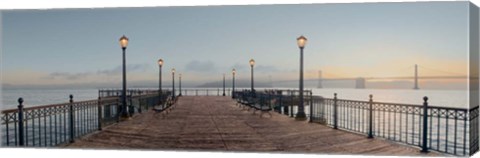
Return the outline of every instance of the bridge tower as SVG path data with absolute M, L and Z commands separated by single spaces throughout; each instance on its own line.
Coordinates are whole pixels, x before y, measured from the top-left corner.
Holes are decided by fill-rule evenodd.
M 359 77 L 355 79 L 356 83 L 356 86 L 355 84 L 356 89 L 365 89 L 366 85 L 365 87 L 366 79 L 365 78 Z
M 322 81 L 322 72 L 320 69 L 318 72 L 318 83 L 317 88 L 323 88 Z
M 418 66 L 419 65 L 415 64 L 414 77 L 414 88 L 412 89 L 418 90 L 419 89 L 418 82 Z

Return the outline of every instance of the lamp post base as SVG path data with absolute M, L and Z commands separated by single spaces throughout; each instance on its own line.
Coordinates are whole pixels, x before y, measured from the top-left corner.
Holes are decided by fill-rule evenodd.
M 302 121 L 308 120 L 307 119 L 306 114 L 303 112 L 298 112 L 296 115 L 295 120 Z
M 428 149 L 429 148 L 425 148 L 423 149 L 422 150 L 421 148 L 420 153 L 422 153 L 426 154 L 430 152 Z
M 124 116 L 123 114 L 121 117 L 120 115 L 120 121 L 132 120 L 130 119 L 132 118 L 128 115 Z

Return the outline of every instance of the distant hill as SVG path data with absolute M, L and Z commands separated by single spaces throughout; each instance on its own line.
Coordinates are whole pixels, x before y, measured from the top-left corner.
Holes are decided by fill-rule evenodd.
M 5 83 L 1 83 L 1 88 L 4 89 L 73 89 L 86 89 L 117 88 L 121 88 L 121 82 L 110 82 L 108 83 L 102 82 L 96 83 L 84 83 L 62 84 L 37 85 L 33 84 L 19 85 Z M 366 81 L 366 89 L 409 89 L 413 88 L 413 81 Z M 467 85 L 465 81 L 449 82 L 448 83 L 437 81 L 429 81 L 428 80 L 420 82 L 420 89 L 434 89 L 457 90 L 463 90 L 467 89 Z M 255 81 L 254 86 L 257 88 L 271 88 L 275 87 L 290 88 L 298 88 L 299 84 L 298 81 L 286 82 L 277 82 L 273 81 L 273 84 L 267 81 Z M 222 88 L 224 83 L 220 80 L 210 82 L 192 81 L 182 81 L 182 87 L 187 88 L 193 88 L 197 87 L 206 88 Z M 355 81 L 324 81 L 322 84 L 323 88 L 355 88 Z M 143 81 L 131 81 L 127 82 L 128 88 L 158 88 L 158 81 L 150 80 L 145 80 Z M 236 80 L 235 84 L 236 88 L 250 88 L 250 80 L 244 80 Z M 305 81 L 304 86 L 306 88 L 317 88 L 318 84 L 318 81 Z M 165 88 L 171 88 L 171 81 L 164 81 L 162 85 Z M 232 88 L 232 80 L 228 79 L 226 82 L 226 88 Z M 178 81 L 175 82 L 176 86 L 178 86 Z

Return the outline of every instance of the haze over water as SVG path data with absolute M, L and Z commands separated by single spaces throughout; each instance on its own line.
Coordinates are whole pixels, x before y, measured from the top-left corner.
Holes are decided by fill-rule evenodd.
M 337 98 L 342 99 L 357 100 L 368 101 L 368 95 L 372 93 L 374 101 L 381 102 L 401 103 L 408 104 L 422 105 L 424 96 L 429 96 L 429 105 L 449 107 L 467 108 L 468 104 L 468 90 L 434 90 L 386 89 L 364 89 L 330 88 L 314 89 L 306 88 L 306 90 L 313 90 L 313 95 L 318 95 L 327 98 L 333 98 L 333 94 L 338 93 Z M 68 95 L 73 93 L 75 102 L 84 100 L 97 99 L 98 95 L 98 89 L 4 89 L 2 92 L 2 109 L 7 109 L 14 108 L 18 105 L 17 101 L 18 97 L 23 97 L 25 106 L 29 107 L 33 106 L 68 102 Z M 219 88 L 211 88 L 211 92 L 210 95 L 217 95 L 216 90 Z M 202 90 L 206 88 L 198 88 Z M 287 88 L 279 88 L 282 89 L 289 89 Z M 262 88 L 258 88 L 260 91 Z

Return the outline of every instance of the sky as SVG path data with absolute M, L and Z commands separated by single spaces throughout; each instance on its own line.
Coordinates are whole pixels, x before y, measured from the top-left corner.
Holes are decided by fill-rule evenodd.
M 122 35 L 126 35 L 130 40 L 127 50 L 127 78 L 129 82 L 143 83 L 155 83 L 158 79 L 158 70 L 157 59 L 162 58 L 165 62 L 163 69 L 164 82 L 170 82 L 170 70 L 174 68 L 183 75 L 182 84 L 196 85 L 221 79 L 223 72 L 230 76 L 232 67 L 237 69 L 237 79 L 249 80 L 250 75 L 248 61 L 252 58 L 256 60 L 255 71 L 256 81 L 266 81 L 271 77 L 275 81 L 297 79 L 299 68 L 299 50 L 295 39 L 302 34 L 309 39 L 304 51 L 305 79 L 316 78 L 318 70 L 322 70 L 324 78 L 353 77 L 370 77 L 413 76 L 413 64 L 421 65 L 419 74 L 429 76 L 467 75 L 468 67 L 468 2 L 423 2 L 421 3 L 379 3 L 345 4 L 224 6 L 87 9 L 19 10 L 2 10 L 2 85 L 46 85 L 93 84 L 114 83 L 120 85 L 122 53 L 118 41 Z M 433 86 L 445 84 L 466 85 L 466 80 L 443 80 L 434 82 Z

